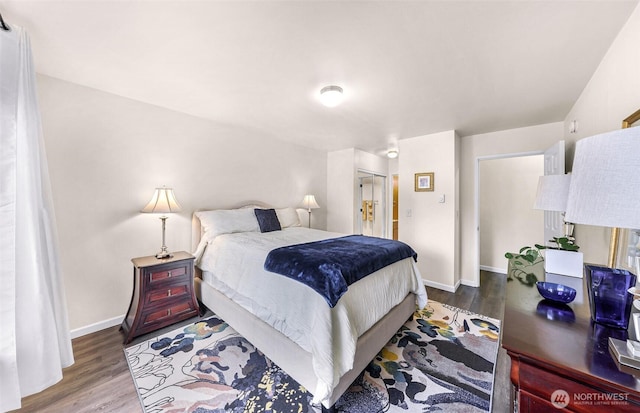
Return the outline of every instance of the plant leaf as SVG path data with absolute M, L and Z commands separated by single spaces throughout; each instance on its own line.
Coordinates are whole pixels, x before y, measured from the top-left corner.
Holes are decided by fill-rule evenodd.
M 527 273 L 525 278 L 528 285 L 534 285 L 538 280 L 537 276 L 535 274 L 531 273 Z

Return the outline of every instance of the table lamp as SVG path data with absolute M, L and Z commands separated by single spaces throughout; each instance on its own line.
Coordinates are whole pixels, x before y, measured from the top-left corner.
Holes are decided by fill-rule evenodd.
M 573 235 L 574 224 L 565 221 L 565 214 L 571 178 L 570 174 L 559 174 L 540 176 L 538 185 L 534 209 L 540 209 L 545 211 L 545 227 L 553 230 L 557 246 L 546 249 L 544 265 L 547 273 L 566 275 L 579 278 L 583 278 L 583 254 L 577 251 L 579 247 L 575 243 Z M 556 237 L 557 226 L 556 215 L 550 215 L 559 212 L 563 220 L 563 237 Z M 547 243 L 555 241 L 547 239 Z
M 169 218 L 164 214 L 169 213 L 179 212 L 181 208 L 177 201 L 173 192 L 172 188 L 161 187 L 163 188 L 156 188 L 151 200 L 141 211 L 144 213 L 161 213 L 160 219 L 162 220 L 162 244 L 161 251 L 155 257 L 159 259 L 172 257 L 167 248 L 165 242 L 165 238 L 166 220 Z
M 640 167 L 640 128 L 635 127 L 606 133 L 579 140 L 576 144 L 572 175 L 567 202 L 565 219 L 573 223 L 618 228 L 640 229 L 640 175 L 638 171 Z M 585 274 L 589 296 L 592 317 L 595 322 L 619 328 L 627 328 L 633 297 L 626 290 L 636 284 L 636 275 L 622 269 L 615 269 L 615 251 L 618 247 L 612 236 L 608 267 L 585 265 Z
M 302 202 L 302 206 L 306 209 L 307 209 L 309 217 L 308 226 L 310 229 L 311 210 L 314 209 L 320 208 L 320 207 L 316 201 L 314 195 L 305 195 Z
M 536 197 L 533 208 L 547 211 L 560 212 L 563 217 L 564 225 L 564 236 L 568 238 L 572 238 L 574 225 L 564 220 L 570 183 L 571 181 L 571 175 L 567 174 L 560 174 L 556 175 L 545 175 L 539 177 Z

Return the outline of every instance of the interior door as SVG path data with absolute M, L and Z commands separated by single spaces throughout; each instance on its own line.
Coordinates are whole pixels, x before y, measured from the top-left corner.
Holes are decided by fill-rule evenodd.
M 561 140 L 549 148 L 544 153 L 544 174 L 548 175 L 565 174 L 565 141 Z M 545 245 L 553 245 L 548 242 L 554 237 L 560 237 L 564 235 L 564 230 L 563 225 L 564 221 L 562 212 L 554 211 L 544 211 L 544 229 Z

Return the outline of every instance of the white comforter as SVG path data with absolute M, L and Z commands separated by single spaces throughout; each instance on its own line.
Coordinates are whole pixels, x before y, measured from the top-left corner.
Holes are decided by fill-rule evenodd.
M 351 369 L 355 353 L 357 339 L 410 293 L 416 293 L 418 307 L 423 308 L 427 302 L 427 295 L 417 268 L 412 258 L 408 258 L 378 271 L 351 285 L 348 290 L 333 309 L 329 307 L 323 297 L 304 284 L 281 275 L 265 271 L 263 267 L 268 252 L 277 247 L 341 236 L 340 234 L 298 227 L 291 227 L 284 230 L 264 233 L 246 232 L 221 235 L 212 240 L 196 263 L 205 273 L 204 280 L 256 316 L 260 318 L 291 339 L 312 355 L 314 371 L 319 383 L 314 392 L 314 402 L 320 402 L 328 397 L 342 375 Z

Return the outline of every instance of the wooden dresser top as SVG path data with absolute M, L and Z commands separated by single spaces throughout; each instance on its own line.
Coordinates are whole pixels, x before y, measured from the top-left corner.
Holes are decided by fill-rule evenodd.
M 551 274 L 546 274 L 546 281 L 569 285 L 577 290 L 576 299 L 571 303 L 559 308 L 550 304 L 540 296 L 535 286 L 531 287 L 522 284 L 516 280 L 507 283 L 504 322 L 502 329 L 502 345 L 507 351 L 527 360 L 526 362 L 598 385 L 610 386 L 621 391 L 640 392 L 640 373 L 635 377 L 619 370 L 608 350 L 608 340 L 610 336 L 626 340 L 626 330 L 617 330 L 591 322 L 588 296 L 585 283 L 583 279 Z M 635 336 L 635 331 L 630 331 L 629 338 Z

